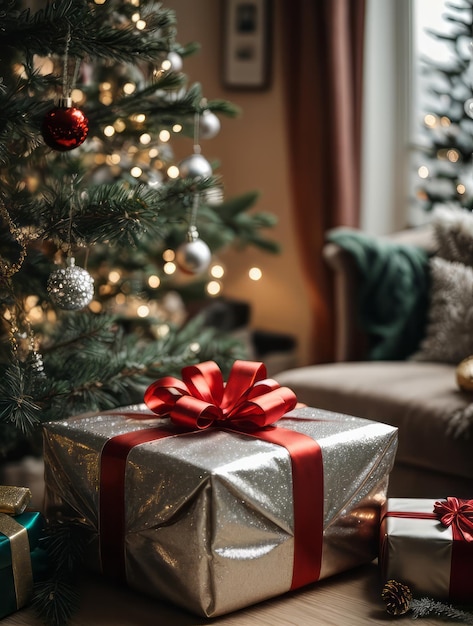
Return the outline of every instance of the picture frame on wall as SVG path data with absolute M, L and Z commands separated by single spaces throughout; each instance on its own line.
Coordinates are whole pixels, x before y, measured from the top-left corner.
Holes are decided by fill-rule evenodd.
M 270 84 L 271 62 L 272 24 L 272 0 L 222 0 L 223 8 L 223 27 L 222 31 L 223 43 L 223 62 L 222 81 L 224 86 L 229 89 L 267 89 Z

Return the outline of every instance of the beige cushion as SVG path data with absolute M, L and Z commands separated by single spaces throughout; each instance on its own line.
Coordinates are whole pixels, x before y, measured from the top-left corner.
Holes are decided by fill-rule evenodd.
M 275 377 L 278 382 L 293 389 L 300 401 L 308 405 L 390 424 L 399 428 L 399 445 L 396 461 L 425 469 L 473 479 L 473 438 L 456 438 L 449 430 L 451 418 L 455 411 L 468 405 L 473 399 L 473 395 L 458 390 L 455 377 L 455 367 L 444 363 L 411 362 L 388 362 L 335 363 L 303 367 L 279 373 Z
M 447 261 L 441 258 L 434 257 L 430 261 L 430 274 L 431 278 L 429 300 L 428 319 L 424 338 L 420 344 L 419 350 L 409 358 L 416 360 L 445 362 L 458 365 L 460 361 L 473 354 L 473 269 L 460 263 Z

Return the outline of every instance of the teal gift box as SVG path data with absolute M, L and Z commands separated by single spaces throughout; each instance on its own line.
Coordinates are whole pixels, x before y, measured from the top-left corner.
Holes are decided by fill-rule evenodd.
M 16 515 L 0 514 L 0 619 L 23 607 L 32 599 L 33 583 L 45 566 L 45 553 L 38 546 L 44 527 L 44 517 L 38 512 L 26 512 Z

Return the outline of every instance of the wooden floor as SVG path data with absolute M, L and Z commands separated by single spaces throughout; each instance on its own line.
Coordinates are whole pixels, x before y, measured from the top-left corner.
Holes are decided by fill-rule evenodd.
M 422 626 L 445 625 L 445 621 L 428 618 L 413 621 L 409 614 L 395 619 L 386 613 L 381 599 L 377 565 L 374 563 L 325 580 L 301 590 L 287 594 L 223 617 L 211 619 L 200 618 L 127 590 L 115 589 L 100 578 L 93 576 L 82 588 L 82 607 L 69 626 L 279 626 L 367 626 L 371 625 Z M 1 620 L 2 626 L 41 626 L 28 608 Z

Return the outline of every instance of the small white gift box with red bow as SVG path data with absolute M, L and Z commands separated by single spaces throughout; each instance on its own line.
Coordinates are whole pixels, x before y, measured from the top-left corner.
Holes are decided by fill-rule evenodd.
M 473 601 L 473 500 L 461 499 L 454 497 L 448 497 L 442 500 L 393 498 L 387 500 L 383 511 L 381 523 L 381 543 L 379 560 L 384 581 L 394 579 L 409 586 L 414 595 L 431 597 L 437 599 L 469 604 Z
M 152 383 L 145 395 L 146 404 L 46 424 L 44 440 L 47 515 L 81 520 L 90 537 L 90 566 L 152 596 L 171 601 L 191 611 L 209 617 L 233 611 L 374 559 L 377 554 L 380 515 L 397 446 L 397 429 L 384 424 L 310 408 L 296 408 L 297 401 L 292 391 L 267 378 L 262 364 L 236 360 L 226 384 L 216 363 L 208 362 L 182 369 L 182 380 L 169 376 Z

